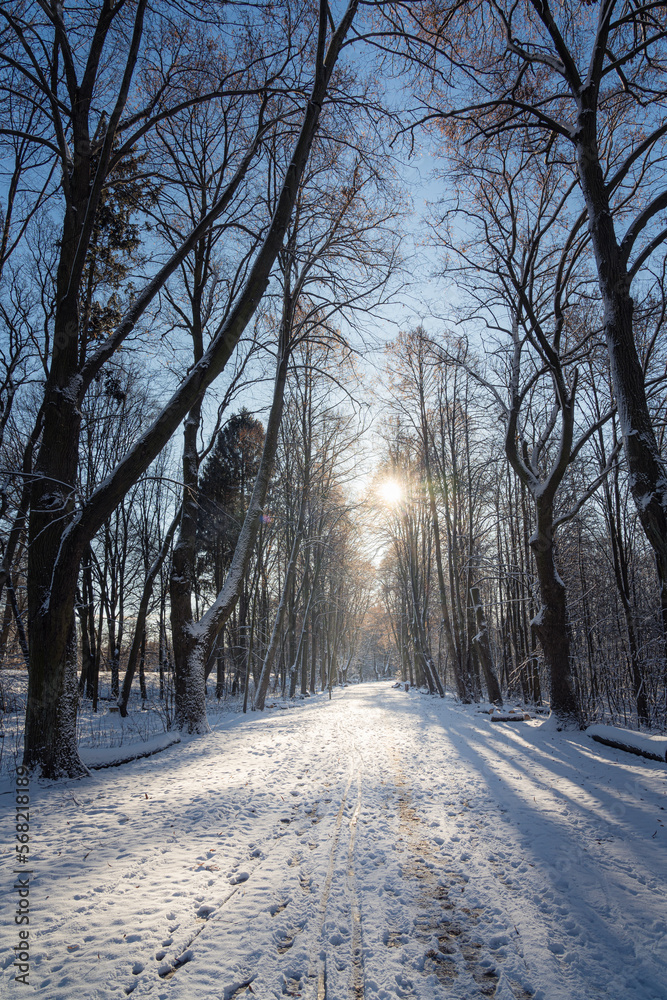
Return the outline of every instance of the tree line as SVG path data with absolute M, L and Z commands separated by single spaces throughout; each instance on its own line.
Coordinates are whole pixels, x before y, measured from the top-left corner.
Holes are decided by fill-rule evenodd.
M 290 691 L 311 686 L 320 663 L 323 683 L 353 646 L 374 596 L 355 556 L 338 459 L 354 436 L 343 408 L 328 408 L 321 382 L 338 383 L 365 318 L 389 301 L 401 273 L 406 200 L 400 189 L 400 159 L 420 144 L 434 156 L 442 194 L 429 218 L 459 333 L 439 338 L 407 334 L 396 346 L 393 430 L 386 434 L 387 460 L 414 482 L 414 501 L 394 516 L 391 578 L 382 591 L 398 657 L 440 694 L 448 669 L 460 697 L 474 697 L 480 670 L 495 700 L 502 680 L 539 699 L 546 679 L 553 711 L 573 719 L 611 696 L 608 662 L 614 628 L 599 632 L 606 609 L 594 560 L 606 558 L 618 610 L 617 649 L 628 650 L 628 676 L 640 722 L 660 718 L 667 628 L 667 497 L 662 448 L 664 261 L 665 12 L 661 5 L 613 1 L 583 4 L 434 2 L 190 4 L 149 5 L 143 0 L 69 7 L 39 0 L 2 7 L 0 73 L 4 186 L 0 261 L 2 289 L 2 587 L 29 668 L 24 762 L 47 776 L 82 773 L 75 740 L 79 689 L 93 693 L 104 621 L 114 690 L 123 641 L 124 603 L 134 587 L 132 636 L 125 679 L 141 666 L 146 629 L 159 619 L 160 645 L 173 656 L 176 726 L 205 732 L 205 682 L 229 635 L 240 677 L 254 673 L 260 707 L 277 669 Z M 217 460 L 248 415 L 229 416 L 238 392 L 260 373 L 273 384 L 265 426 L 245 425 L 256 449 L 233 499 Z M 474 411 L 482 397 L 495 422 L 484 457 Z M 269 507 L 277 476 L 283 481 L 281 533 Z M 207 502 L 226 512 L 218 530 L 201 527 Z M 433 613 L 444 641 L 445 657 L 433 658 Z M 562 573 L 579 562 L 579 584 Z M 17 581 L 25 580 L 25 607 L 19 607 Z
M 620 455 L 618 417 L 608 412 L 611 389 L 603 361 L 589 357 L 579 389 L 583 401 L 574 456 L 561 473 L 555 461 L 560 443 L 544 437 L 543 424 L 554 414 L 536 379 L 529 394 L 523 456 L 547 488 L 539 491 L 507 460 L 507 415 L 499 376 L 513 377 L 513 366 L 498 366 L 498 352 L 490 359 L 475 354 L 466 340 L 447 331 L 430 334 L 418 327 L 388 346 L 391 402 L 382 435 L 384 460 L 377 473 L 380 492 L 393 484 L 381 533 L 385 554 L 379 569 L 385 613 L 398 651 L 402 678 L 439 694 L 448 686 L 466 703 L 484 698 L 501 705 L 507 696 L 534 706 L 561 704 L 559 718 L 581 724 L 603 718 L 627 725 L 665 726 L 664 638 L 654 557 L 639 525 Z M 515 348 L 510 336 L 501 357 Z

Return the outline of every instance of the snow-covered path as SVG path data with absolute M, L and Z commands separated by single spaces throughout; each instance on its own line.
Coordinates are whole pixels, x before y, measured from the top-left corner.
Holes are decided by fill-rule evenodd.
M 293 709 L 226 718 L 217 731 L 154 756 L 77 782 L 32 783 L 31 986 L 13 983 L 10 893 L 4 895 L 1 992 L 64 1000 L 122 997 L 172 999 L 299 996 L 313 1000 L 375 998 L 539 1000 L 663 1000 L 667 995 L 666 767 L 545 726 L 498 724 L 468 708 L 372 683 L 309 700 Z M 8 810 L 2 810 L 2 849 L 8 869 L 13 843 Z

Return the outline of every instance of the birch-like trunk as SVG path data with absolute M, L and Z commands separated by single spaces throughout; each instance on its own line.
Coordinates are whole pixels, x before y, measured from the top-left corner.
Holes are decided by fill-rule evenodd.
M 174 648 L 178 640 L 181 660 L 180 689 L 177 675 L 176 701 L 176 726 L 191 732 L 206 732 L 208 728 L 205 704 L 205 668 L 219 633 L 229 618 L 238 600 L 246 571 L 255 545 L 269 484 L 278 441 L 278 435 L 282 416 L 289 355 L 289 329 L 284 326 L 281 333 L 272 405 L 267 423 L 264 446 L 250 502 L 236 546 L 227 578 L 213 605 L 199 621 L 179 626 L 178 639 L 174 633 Z M 172 623 L 189 620 L 181 617 L 188 608 L 180 608 L 178 620 L 172 615 Z M 175 552 L 174 567 L 177 567 Z

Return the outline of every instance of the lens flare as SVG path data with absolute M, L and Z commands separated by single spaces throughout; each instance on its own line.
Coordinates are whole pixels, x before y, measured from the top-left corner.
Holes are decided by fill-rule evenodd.
M 394 479 L 390 479 L 383 482 L 378 488 L 378 493 L 382 501 L 388 506 L 395 506 L 401 502 L 404 496 L 404 491 L 402 485 Z

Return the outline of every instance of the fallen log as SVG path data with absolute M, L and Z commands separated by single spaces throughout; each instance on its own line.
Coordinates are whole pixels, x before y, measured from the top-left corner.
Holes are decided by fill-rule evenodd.
M 627 752 L 650 759 L 667 762 L 667 737 L 645 734 L 612 726 L 600 725 L 594 725 L 587 728 L 586 733 L 591 739 L 602 744 Z
M 81 748 L 80 753 L 82 761 L 89 770 L 97 770 L 112 767 L 116 767 L 126 763 L 152 756 L 163 751 L 176 744 L 181 742 L 181 736 L 171 733 L 165 733 L 152 738 L 143 743 L 128 744 L 123 747 L 111 748 Z
M 508 722 L 512 723 L 517 722 L 525 722 L 530 721 L 533 717 L 527 713 L 519 713 L 515 712 L 503 714 L 490 712 L 490 722 Z
M 530 722 L 532 717 L 527 713 L 524 715 L 518 715 L 516 712 L 512 715 L 490 715 L 491 722 Z

